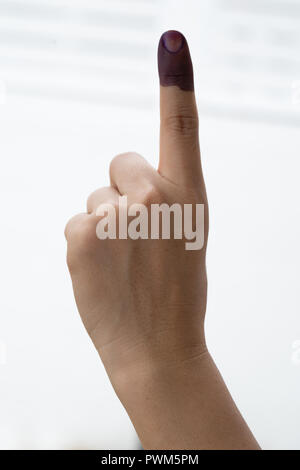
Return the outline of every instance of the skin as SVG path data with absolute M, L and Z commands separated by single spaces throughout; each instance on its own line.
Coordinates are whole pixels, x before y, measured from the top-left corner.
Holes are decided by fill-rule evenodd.
M 238 410 L 206 346 L 204 328 L 207 294 L 207 282 L 205 261 L 208 232 L 208 205 L 201 165 L 198 132 L 198 118 L 193 87 L 192 65 L 186 40 L 178 32 L 168 32 L 160 40 L 158 54 L 160 78 L 160 112 L 161 120 L 159 170 L 151 167 L 142 156 L 131 152 L 116 156 L 110 164 L 110 186 L 96 190 L 87 200 L 87 213 L 77 215 L 68 222 L 65 232 L 68 244 L 67 260 L 72 280 L 75 298 L 83 322 L 100 356 L 114 389 L 129 415 L 145 449 L 260 449 L 256 441 Z M 100 204 L 111 203 L 118 209 L 118 195 L 128 195 L 128 204 L 141 203 L 149 207 L 154 203 L 205 204 L 205 247 L 198 251 L 185 251 L 185 240 L 128 240 L 113 239 L 99 240 L 96 235 L 96 226 L 99 220 L 96 211 Z

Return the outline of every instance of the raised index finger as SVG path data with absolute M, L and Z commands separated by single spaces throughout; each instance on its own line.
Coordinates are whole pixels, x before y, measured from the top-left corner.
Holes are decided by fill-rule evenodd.
M 158 48 L 158 65 L 160 81 L 160 114 L 161 118 L 160 141 L 160 155 L 159 172 L 175 182 L 187 184 L 191 181 L 197 182 L 202 179 L 201 171 L 198 129 L 198 116 L 194 90 L 193 68 L 187 41 L 181 33 L 176 31 L 168 31 L 161 36 Z

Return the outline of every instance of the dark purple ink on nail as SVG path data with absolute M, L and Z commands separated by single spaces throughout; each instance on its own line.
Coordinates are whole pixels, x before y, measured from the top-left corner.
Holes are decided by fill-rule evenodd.
M 176 31 L 169 31 L 165 33 L 164 33 L 162 37 L 163 44 L 167 51 L 171 53 L 176 53 L 183 47 L 184 41 L 182 34 Z
M 160 83 L 163 86 L 178 86 L 181 90 L 194 91 L 193 70 L 192 63 L 186 39 L 180 32 L 174 31 L 167 31 L 161 37 L 158 48 L 158 64 Z

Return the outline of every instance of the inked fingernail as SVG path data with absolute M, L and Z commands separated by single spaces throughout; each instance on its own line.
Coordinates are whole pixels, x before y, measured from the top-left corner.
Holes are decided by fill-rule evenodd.
M 194 91 L 193 70 L 192 63 L 187 42 L 184 36 L 180 32 L 171 30 L 166 32 L 161 36 L 158 48 L 158 64 L 160 83 L 163 86 L 178 86 L 181 90 Z
M 179 51 L 182 47 L 184 42 L 184 38 L 182 34 L 180 32 L 176 31 L 167 31 L 167 32 L 163 34 L 162 38 L 164 47 L 166 48 L 168 52 L 175 53 Z

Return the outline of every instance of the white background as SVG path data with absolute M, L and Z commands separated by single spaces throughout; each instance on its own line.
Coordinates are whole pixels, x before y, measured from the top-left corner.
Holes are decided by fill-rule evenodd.
M 0 449 L 87 448 L 134 448 L 138 444 L 131 423 L 111 388 L 103 368 L 77 314 L 65 261 L 66 246 L 63 231 L 69 216 L 85 210 L 86 197 L 97 187 L 108 184 L 108 165 L 114 154 L 130 150 L 140 152 L 156 166 L 159 128 L 156 49 L 160 34 L 167 29 L 181 29 L 189 39 L 195 67 L 195 80 L 200 117 L 200 133 L 203 164 L 210 203 L 211 224 L 208 257 L 209 293 L 207 320 L 208 345 L 237 403 L 262 446 L 273 449 L 300 449 L 300 345 L 300 302 L 299 283 L 300 265 L 299 236 L 300 108 L 292 83 L 300 79 L 299 52 L 300 2 L 190 0 L 186 2 L 172 1 L 8 1 L 0 0 L 0 152 L 1 160 L 0 183 L 1 236 L 0 255 Z

